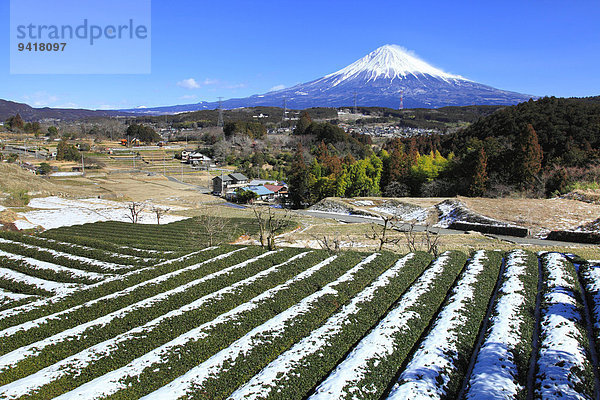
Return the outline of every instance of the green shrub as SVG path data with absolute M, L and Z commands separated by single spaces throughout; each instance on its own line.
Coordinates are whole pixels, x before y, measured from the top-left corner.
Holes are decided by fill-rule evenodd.
M 17 191 L 11 191 L 8 196 L 4 203 L 6 206 L 15 207 L 20 207 L 25 206 L 30 202 L 30 197 L 25 190 L 19 190 Z

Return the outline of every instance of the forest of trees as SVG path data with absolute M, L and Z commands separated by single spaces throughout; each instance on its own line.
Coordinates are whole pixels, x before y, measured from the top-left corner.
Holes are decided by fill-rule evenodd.
M 126 133 L 131 139 L 138 138 L 141 142 L 148 143 L 161 140 L 161 138 L 152 127 L 140 124 L 130 124 L 127 129 Z
M 323 140 L 313 152 L 315 156 L 308 155 L 303 146 L 299 145 L 289 169 L 290 199 L 295 206 L 299 207 L 317 202 L 325 197 L 352 197 L 385 195 L 392 197 L 407 196 L 436 179 L 452 160 L 452 155 L 448 158 L 443 157 L 439 151 L 421 154 L 416 149 L 416 143 L 412 141 L 412 146 L 406 152 L 400 140 L 396 140 L 391 143 L 389 150 L 383 149 L 362 159 L 356 159 L 350 154 L 341 157 L 333 144 L 327 145 Z
M 228 138 L 235 134 L 239 134 L 248 136 L 252 139 L 262 139 L 266 136 L 267 132 L 266 127 L 262 124 L 258 122 L 250 122 L 238 121 L 236 122 L 228 122 L 224 124 L 223 132 L 226 138 Z
M 465 129 L 440 138 L 440 145 L 443 152 L 456 154 L 457 162 L 452 169 L 452 174 L 458 182 L 471 176 L 476 162 L 477 154 L 482 147 L 486 157 L 488 182 L 482 194 L 493 196 L 501 195 L 516 191 L 527 191 L 536 196 L 549 195 L 567 190 L 570 183 L 581 181 L 586 182 L 597 182 L 600 178 L 600 103 L 591 98 L 577 99 L 569 99 L 549 97 L 505 108 L 477 121 Z M 467 190 L 459 185 L 455 191 L 462 194 L 468 194 Z
M 309 149 L 299 148 L 289 169 L 289 177 L 291 200 L 297 206 L 307 205 L 329 196 L 343 196 L 347 197 L 377 195 L 393 197 L 412 196 L 430 197 L 463 195 L 496 197 L 519 193 L 525 196 L 537 197 L 550 196 L 567 191 L 576 183 L 597 183 L 600 179 L 600 103 L 594 99 L 568 99 L 545 98 L 500 109 L 480 119 L 468 127 L 452 134 L 423 136 L 391 140 L 375 154 L 367 141 L 360 141 L 333 124 L 315 124 L 304 114 L 293 132 L 298 135 L 311 135 L 315 144 Z

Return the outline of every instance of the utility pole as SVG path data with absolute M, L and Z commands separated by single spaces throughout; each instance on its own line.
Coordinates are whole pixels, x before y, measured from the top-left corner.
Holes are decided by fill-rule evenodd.
M 282 123 L 286 120 L 287 110 L 287 96 L 284 96 L 283 99 L 283 108 Z
M 354 92 L 354 106 L 353 113 L 356 114 L 357 114 L 357 92 Z
M 218 112 L 218 119 L 217 126 L 219 127 L 223 127 L 224 125 L 223 117 L 222 102 L 223 97 L 218 97 L 219 101 Z
M 223 172 L 221 169 L 221 197 L 223 197 Z
M 84 156 L 85 155 L 81 154 L 82 171 L 82 175 L 85 176 L 85 169 L 84 160 Z

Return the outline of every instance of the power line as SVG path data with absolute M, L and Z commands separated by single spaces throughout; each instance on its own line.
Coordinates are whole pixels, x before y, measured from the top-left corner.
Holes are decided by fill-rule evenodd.
M 223 97 L 218 97 L 219 101 L 218 112 L 218 119 L 217 126 L 219 127 L 223 127 L 224 125 L 223 116 L 222 101 Z

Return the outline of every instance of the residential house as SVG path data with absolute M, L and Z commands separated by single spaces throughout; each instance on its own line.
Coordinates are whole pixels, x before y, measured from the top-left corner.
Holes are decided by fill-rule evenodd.
M 228 175 L 233 179 L 233 184 L 241 186 L 242 185 L 247 185 L 249 180 L 246 176 L 240 173 L 233 173 Z
M 228 187 L 233 181 L 233 179 L 228 175 L 224 175 L 222 176 L 217 176 L 213 178 L 213 193 L 216 194 L 223 195 L 225 194 Z
M 270 180 L 258 179 L 254 179 L 249 182 L 249 185 L 254 186 L 265 185 L 269 184 L 272 185 L 276 185 L 279 183 L 275 180 Z
M 184 150 L 182 153 L 182 162 L 195 165 L 210 165 L 212 159 L 201 153 L 196 151 L 189 152 Z
M 279 198 L 286 197 L 288 194 L 287 186 L 281 185 L 275 185 L 265 184 L 264 187 L 272 192 L 273 192 L 273 194 L 272 198 Z
M 262 186 L 251 186 L 243 187 L 242 190 L 255 192 L 258 200 L 268 201 L 274 198 L 274 192 L 261 185 Z
M 225 197 L 234 193 L 236 189 L 247 186 L 248 182 L 248 178 L 244 175 L 240 173 L 232 173 L 232 174 L 216 176 L 213 180 L 213 193 L 218 194 Z

